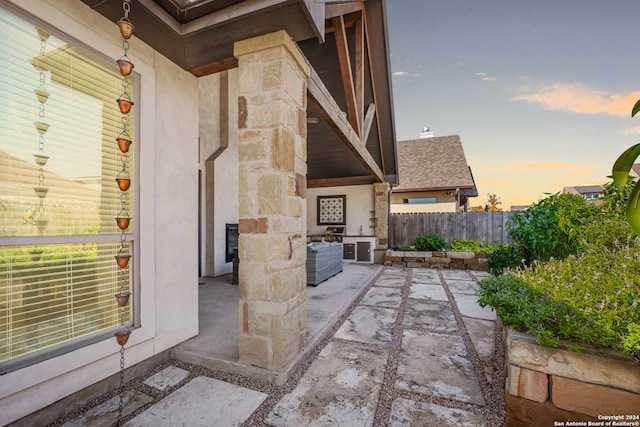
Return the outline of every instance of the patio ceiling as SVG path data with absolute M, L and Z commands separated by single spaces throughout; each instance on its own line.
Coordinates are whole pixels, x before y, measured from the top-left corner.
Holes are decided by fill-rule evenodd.
M 173 0 L 136 0 L 131 7 L 130 19 L 136 27 L 135 35 L 184 69 L 199 77 L 237 67 L 237 61 L 233 56 L 233 42 L 284 29 L 293 37 L 313 67 L 314 72 L 309 80 L 308 169 L 308 187 L 361 184 L 383 181 L 397 183 L 397 160 L 390 79 L 385 0 Z M 123 16 L 122 3 L 114 0 L 81 0 L 114 23 Z

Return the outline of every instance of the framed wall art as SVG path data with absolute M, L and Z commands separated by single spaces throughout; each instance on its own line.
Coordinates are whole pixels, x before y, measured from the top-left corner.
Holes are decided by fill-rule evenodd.
M 346 195 L 334 195 L 330 196 L 317 196 L 317 225 L 344 225 L 346 221 Z

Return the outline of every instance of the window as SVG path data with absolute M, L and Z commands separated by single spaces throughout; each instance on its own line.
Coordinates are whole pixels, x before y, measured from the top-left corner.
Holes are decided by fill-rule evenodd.
M 437 198 L 435 197 L 423 197 L 419 198 L 412 198 L 404 199 L 404 203 L 407 204 L 420 204 L 433 203 L 437 203 Z
M 597 199 L 601 197 L 601 193 L 584 193 L 584 196 L 586 200 L 592 200 Z
M 123 92 L 122 79 L 115 65 L 97 59 L 83 50 L 0 8 L 0 65 L 3 71 L 0 77 L 0 373 L 109 336 L 122 320 L 113 294 L 119 291 L 123 279 L 131 292 L 135 262 L 126 269 L 118 268 L 114 258 L 121 246 L 121 232 L 115 221 L 125 201 L 129 216 L 135 219 L 133 186 L 126 192 L 119 191 L 115 180 L 125 160 L 129 172 L 134 175 L 134 150 L 123 156 L 115 141 L 122 128 L 122 116 L 115 101 Z M 134 254 L 134 220 L 126 231 L 125 249 Z M 133 117 L 126 117 L 128 134 L 133 136 Z

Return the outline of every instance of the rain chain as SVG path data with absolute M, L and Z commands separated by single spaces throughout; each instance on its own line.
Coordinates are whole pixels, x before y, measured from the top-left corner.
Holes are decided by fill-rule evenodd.
M 126 290 L 128 282 L 128 266 L 131 254 L 127 253 L 125 232 L 129 226 L 131 218 L 127 208 L 127 195 L 131 182 L 130 176 L 127 170 L 128 158 L 128 153 L 132 140 L 127 131 L 128 117 L 134 104 L 129 93 L 132 78 L 130 75 L 134 67 L 127 55 L 129 47 L 129 39 L 132 35 L 135 28 L 129 20 L 130 4 L 131 0 L 123 0 L 124 15 L 117 23 L 123 40 L 122 43 L 124 54 L 117 62 L 120 72 L 123 77 L 122 82 L 123 92 L 117 100 L 121 114 L 121 132 L 116 139 L 121 155 L 122 168 L 116 178 L 117 185 L 121 192 L 120 197 L 121 208 L 116 218 L 116 223 L 121 232 L 120 240 L 121 245 L 115 258 L 117 264 L 120 269 L 120 291 L 114 295 L 120 311 L 121 323 L 115 334 L 116 339 L 120 347 L 120 370 L 119 401 L 117 426 L 121 425 L 123 415 L 124 395 L 125 344 L 127 343 L 131 330 L 126 324 L 127 307 L 131 293 Z
M 44 217 L 44 199 L 48 193 L 48 188 L 44 186 L 44 168 L 49 158 L 45 153 L 45 136 L 50 125 L 46 123 L 45 112 L 45 105 L 50 95 L 45 86 L 46 80 L 45 70 L 41 61 L 44 59 L 46 51 L 46 42 L 50 36 L 48 33 L 40 29 L 36 29 L 40 42 L 40 50 L 39 55 L 33 63 L 34 67 L 39 71 L 39 87 L 33 90 L 39 103 L 39 110 L 38 119 L 34 124 L 39 135 L 38 146 L 38 152 L 34 155 L 35 161 L 39 168 L 38 177 L 38 186 L 34 188 L 36 194 L 39 199 L 39 203 L 32 213 L 32 221 L 37 227 L 40 234 L 43 235 L 48 222 Z M 37 247 L 31 252 L 32 260 L 39 261 L 41 252 Z

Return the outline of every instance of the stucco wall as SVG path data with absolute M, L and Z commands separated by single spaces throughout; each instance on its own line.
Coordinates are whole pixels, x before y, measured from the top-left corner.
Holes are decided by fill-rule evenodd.
M 203 172 L 202 181 L 202 200 L 213 200 L 209 210 L 203 207 L 202 228 L 202 252 L 201 261 L 203 275 L 217 276 L 232 273 L 232 262 L 225 262 L 225 246 L 226 242 L 225 227 L 227 223 L 238 223 L 238 193 L 239 189 L 238 178 L 237 91 L 238 69 L 232 69 L 227 72 L 227 83 L 222 85 L 228 87 L 226 107 L 221 105 L 221 74 L 215 74 L 199 78 L 200 120 L 199 129 L 201 149 L 200 168 Z M 207 188 L 207 173 L 213 173 L 213 188 Z M 208 256 L 213 256 L 212 267 L 206 265 Z M 213 232 L 207 229 L 207 223 L 213 223 Z M 207 254 L 204 248 L 213 248 L 213 254 Z M 226 125 L 220 122 L 226 118 Z M 206 212 L 214 212 L 211 216 Z M 207 167 L 207 161 L 212 163 Z M 226 137 L 227 141 L 220 140 Z
M 357 186 L 349 186 L 318 188 L 311 188 L 307 190 L 307 235 L 319 234 L 323 234 L 328 226 L 324 225 L 317 225 L 317 196 L 338 195 L 346 195 L 346 224 L 345 235 L 360 235 L 360 227 L 362 227 L 362 235 L 373 235 L 375 230 L 371 227 L 375 224 L 370 219 L 375 217 L 374 208 L 374 189 L 373 185 L 359 185 Z
M 139 150 L 139 181 L 136 188 L 140 198 L 139 206 L 137 268 L 140 279 L 140 313 L 141 327 L 133 331 L 127 344 L 125 364 L 131 366 L 197 334 L 198 330 L 197 278 L 197 214 L 198 114 L 198 85 L 195 77 L 183 71 L 134 37 L 130 42 L 129 56 L 135 65 L 135 72 L 140 74 L 140 95 L 134 108 L 139 116 L 138 132 L 134 139 L 134 147 Z M 0 425 L 11 422 L 116 373 L 119 369 L 119 347 L 114 337 L 106 340 L 4 375 L 0 383 Z M 116 26 L 77 0 L 16 0 L 8 1 L 55 28 L 82 42 L 96 52 L 114 61 L 122 55 L 122 43 Z

